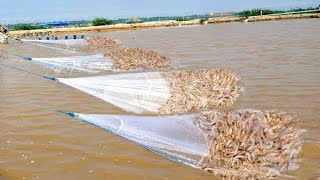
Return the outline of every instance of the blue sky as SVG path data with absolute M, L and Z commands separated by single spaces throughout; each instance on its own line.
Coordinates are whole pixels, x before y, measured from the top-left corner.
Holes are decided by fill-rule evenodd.
M 152 0 L 72 0 L 1 0 L 0 5 L 6 8 L 1 7 L 0 16 L 0 23 L 6 23 L 4 24 L 14 23 L 35 22 L 61 20 L 87 20 L 96 17 L 103 17 L 112 19 L 130 17 L 136 16 L 141 17 L 159 16 L 178 15 L 203 14 L 213 12 L 221 12 L 236 11 L 255 8 L 287 9 L 297 7 L 305 7 L 316 6 L 320 3 L 319 0 L 160 0 L 158 1 Z

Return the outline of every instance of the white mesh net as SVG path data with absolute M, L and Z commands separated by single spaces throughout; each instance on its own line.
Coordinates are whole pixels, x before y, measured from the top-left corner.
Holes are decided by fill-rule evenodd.
M 258 179 L 274 177 L 295 169 L 299 161 L 298 156 L 302 148 L 301 129 L 296 128 L 295 124 L 297 120 L 289 114 L 279 111 L 265 111 L 249 109 L 241 109 L 236 111 L 221 112 L 217 111 L 209 111 L 196 114 L 173 116 L 134 116 L 122 115 L 65 113 L 71 116 L 77 118 L 130 140 L 146 148 L 171 160 L 181 163 L 213 173 L 227 179 Z
M 85 44 L 86 42 L 86 40 L 84 39 L 73 39 L 57 40 L 41 40 L 25 39 L 21 39 L 21 41 L 26 42 L 47 44 L 52 44 L 69 45 L 74 45 Z
M 76 117 L 84 121 L 107 130 L 141 145 L 146 148 L 171 160 L 185 164 L 199 169 L 199 163 L 207 153 L 206 139 L 202 133 L 193 123 L 194 119 L 194 115 L 168 116 L 159 117 L 143 116 L 110 115 L 79 114 L 75 113 Z
M 59 78 L 58 81 L 73 87 L 108 102 L 125 110 L 136 113 L 153 112 L 158 112 L 159 108 L 165 104 L 171 96 L 170 92 L 170 88 L 166 80 L 162 77 L 161 73 L 157 72 L 148 72 L 146 73 L 138 73 L 122 74 L 99 76 L 92 77 L 72 78 Z
M 75 39 L 57 40 L 37 40 L 25 39 L 20 40 L 23 42 L 31 43 L 40 46 L 52 49 L 59 51 L 69 52 L 74 53 L 77 51 L 77 47 L 86 45 L 87 42 L 86 39 Z
M 137 113 L 151 112 L 161 114 L 180 114 L 188 112 L 196 112 L 202 110 L 207 110 L 219 107 L 231 107 L 238 98 L 242 88 L 239 84 L 239 78 L 228 70 L 222 69 L 208 69 L 206 70 L 186 70 L 163 72 L 155 72 L 133 73 L 98 76 L 92 77 L 70 78 L 62 78 L 56 79 L 59 81 L 115 105 L 125 110 Z
M 44 58 L 32 58 L 32 61 L 36 62 L 36 63 L 44 66 L 52 70 L 62 72 L 72 72 L 76 71 L 77 72 L 81 71 L 85 72 L 96 73 L 108 70 L 112 70 L 112 61 L 110 58 L 106 57 L 102 54 L 95 54 L 97 55 L 83 56 L 74 56 L 66 57 Z

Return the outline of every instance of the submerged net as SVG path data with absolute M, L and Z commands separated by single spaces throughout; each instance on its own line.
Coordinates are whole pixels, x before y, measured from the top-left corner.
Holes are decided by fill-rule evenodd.
M 170 66 L 170 59 L 154 51 L 142 49 L 140 48 L 125 48 L 127 49 L 123 49 L 106 53 L 105 55 L 113 60 L 113 68 L 115 69 L 124 70 L 145 69 L 151 69 L 166 68 Z
M 73 56 L 65 57 L 43 58 L 31 58 L 31 60 L 43 65 L 48 68 L 58 72 L 65 72 L 65 73 L 77 71 L 91 72 L 95 73 L 109 70 L 118 71 L 134 70 L 143 69 L 151 69 L 166 68 L 170 66 L 170 59 L 159 54 L 153 51 L 136 48 L 128 48 L 123 50 L 113 51 L 110 52 L 105 55 L 101 54 L 92 55 L 88 56 Z
M 301 150 L 302 143 L 300 135 L 302 131 L 294 127 L 292 117 L 286 113 L 274 111 L 246 110 L 238 110 L 238 111 L 222 113 L 214 111 L 192 115 L 168 116 L 137 116 L 113 115 L 74 114 L 74 116 L 84 121 L 112 132 L 115 134 L 128 139 L 146 148 L 171 160 L 191 166 L 195 168 L 200 168 L 217 175 L 231 179 L 244 179 L 266 177 L 272 177 L 283 174 L 289 170 L 293 170 L 298 154 Z
M 166 72 L 157 72 L 135 73 L 122 74 L 76 78 L 59 78 L 58 81 L 78 89 L 106 101 L 127 111 L 138 113 L 150 112 L 164 114 L 194 112 L 202 110 L 207 110 L 219 107 L 228 107 L 234 104 L 243 88 L 240 84 L 240 79 L 230 71 L 226 69 L 210 69 L 206 70 L 185 70 Z
M 108 38 L 98 37 L 94 37 L 96 38 L 78 39 L 54 40 L 36 40 L 22 39 L 21 41 L 35 44 L 39 46 L 41 46 L 59 51 L 65 51 L 74 52 L 78 51 L 93 52 L 101 51 L 102 52 L 106 52 L 114 49 L 121 46 L 122 44 L 121 40 Z

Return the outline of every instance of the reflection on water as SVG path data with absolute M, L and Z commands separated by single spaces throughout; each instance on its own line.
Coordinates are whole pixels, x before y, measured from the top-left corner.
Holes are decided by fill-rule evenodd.
M 107 103 L 70 87 L 6 68 L 0 66 L 0 175 L 8 179 L 188 179 L 215 179 L 212 175 L 169 161 L 134 144 L 95 127 L 67 117 L 54 111 L 59 110 L 87 113 L 99 113 L 128 114 L 122 110 Z M 320 165 L 320 132 L 319 128 L 320 106 L 320 53 L 319 49 L 320 39 L 320 22 L 317 18 L 310 20 L 298 20 L 252 23 L 243 24 L 239 23 L 221 24 L 194 27 L 168 28 L 95 34 L 89 34 L 118 38 L 124 42 L 128 47 L 138 47 L 152 49 L 172 58 L 176 67 L 183 68 L 210 67 L 226 67 L 231 69 L 241 76 L 245 89 L 245 93 L 237 104 L 237 108 L 278 109 L 292 113 L 299 116 L 301 120 L 299 125 L 308 131 L 304 134 L 305 145 L 301 156 L 302 160 L 300 169 L 288 174 L 299 179 L 316 179 L 319 173 Z M 11 52 L 33 57 L 64 56 L 64 52 L 59 52 L 43 47 L 17 43 L 11 43 L 6 49 Z M 70 77 L 70 75 L 60 75 L 32 63 L 23 61 L 13 56 L 5 55 L 0 61 L 9 64 L 43 74 L 64 77 Z M 280 177 L 276 179 L 288 179 L 288 177 Z

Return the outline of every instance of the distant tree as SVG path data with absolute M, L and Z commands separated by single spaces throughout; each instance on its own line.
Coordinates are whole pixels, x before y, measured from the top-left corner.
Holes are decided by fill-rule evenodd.
M 73 27 L 85 27 L 89 26 L 89 25 L 91 21 L 84 20 L 80 20 L 78 21 L 69 21 L 70 26 Z
M 12 31 L 19 30 L 30 30 L 41 29 L 45 29 L 48 27 L 38 25 L 28 24 L 15 24 L 11 26 L 10 25 L 10 30 L 14 30 Z
M 253 10 L 249 10 L 238 12 L 235 14 L 242 17 L 246 17 L 247 18 L 251 16 L 256 16 L 261 15 L 262 12 L 262 15 L 266 15 L 280 13 L 284 13 L 285 11 L 274 10 L 266 9 L 251 9 Z
M 95 19 L 91 21 L 91 24 L 94 26 L 109 25 L 113 24 L 113 21 L 108 19 L 102 18 L 95 18 Z
M 298 8 L 290 9 L 289 12 L 302 11 L 315 10 L 319 9 L 318 8 L 310 7 L 308 8 Z M 320 5 L 319 4 L 319 6 L 320 6 Z
M 298 8 L 292 9 L 285 11 L 278 10 L 264 9 L 257 9 L 247 10 L 235 13 L 235 15 L 248 18 L 248 17 L 252 16 L 265 15 L 281 13 L 292 12 L 303 11 L 314 10 L 317 8 L 308 7 L 310 8 Z
M 176 17 L 176 19 L 174 20 L 179 21 L 186 21 L 190 20 L 190 18 L 184 17 Z

